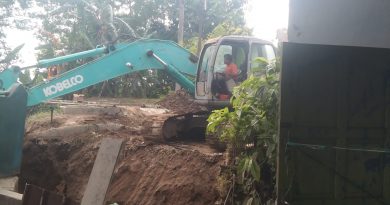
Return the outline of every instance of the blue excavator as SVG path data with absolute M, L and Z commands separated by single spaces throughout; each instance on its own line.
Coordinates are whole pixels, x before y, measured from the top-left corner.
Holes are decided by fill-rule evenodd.
M 275 59 L 275 50 L 271 42 L 266 41 L 252 37 L 236 36 L 227 36 L 206 41 L 199 58 L 187 50 L 173 42 L 169 41 L 148 39 L 141 39 L 131 42 L 101 46 L 94 49 L 51 59 L 41 60 L 35 65 L 23 68 L 12 66 L 0 72 L 0 177 L 10 176 L 17 173 L 21 162 L 26 113 L 29 107 L 45 102 L 51 99 L 59 97 L 116 77 L 135 72 L 152 69 L 165 71 L 170 78 L 191 94 L 196 102 L 208 108 L 209 112 L 203 113 L 189 113 L 178 116 L 171 116 L 162 122 L 161 137 L 167 140 L 178 136 L 182 133 L 195 127 L 201 127 L 205 128 L 207 116 L 211 110 L 229 105 L 229 100 L 218 98 L 213 88 L 213 82 L 218 72 L 225 69 L 224 56 L 229 53 L 240 71 L 237 81 L 244 81 L 251 69 L 259 66 L 252 60 L 258 57 L 263 57 L 269 60 Z M 63 73 L 47 81 L 32 87 L 25 86 L 18 81 L 19 75 L 22 71 L 33 68 L 46 68 L 81 59 L 92 58 L 96 59 Z

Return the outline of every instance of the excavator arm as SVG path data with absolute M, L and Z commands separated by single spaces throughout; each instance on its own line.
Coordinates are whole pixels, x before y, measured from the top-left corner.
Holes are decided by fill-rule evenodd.
M 43 65 L 48 66 L 76 60 L 78 55 L 83 58 L 88 57 L 94 54 L 98 55 L 105 52 L 108 53 L 103 56 L 93 61 L 64 73 L 48 82 L 40 84 L 29 89 L 27 106 L 32 106 L 56 97 L 58 97 L 116 77 L 135 72 L 152 69 L 161 70 L 165 70 L 170 77 L 188 91 L 193 94 L 195 89 L 194 83 L 185 75 L 192 76 L 196 76 L 196 58 L 187 50 L 170 41 L 156 40 L 139 40 L 126 45 L 119 45 L 115 47 L 101 48 L 72 55 L 49 60 L 41 61 L 37 64 L 39 68 Z

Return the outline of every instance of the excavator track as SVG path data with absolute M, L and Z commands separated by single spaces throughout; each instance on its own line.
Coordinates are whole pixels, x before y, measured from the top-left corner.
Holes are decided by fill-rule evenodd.
M 175 116 L 175 114 L 162 114 L 154 116 L 153 116 L 150 121 L 147 122 L 148 125 L 144 127 L 147 127 L 147 130 L 145 130 L 146 134 L 147 139 L 151 139 L 164 142 L 170 140 L 165 137 L 164 138 L 163 132 L 164 122 L 170 118 L 171 117 Z
M 150 127 L 150 129 L 146 130 L 147 136 L 158 140 L 167 141 L 180 140 L 182 139 L 205 140 L 205 131 L 207 124 L 207 118 L 210 112 L 202 111 L 203 112 L 179 114 L 169 113 L 157 115 L 152 117 L 148 123 L 149 125 L 144 127 Z
M 152 117 L 148 124 L 149 129 L 147 131 L 146 138 L 154 141 L 163 142 L 168 142 L 178 140 L 184 140 L 199 141 L 203 142 L 216 149 L 222 151 L 226 149 L 226 145 L 224 143 L 220 142 L 217 136 L 213 135 L 206 134 L 207 120 L 210 113 L 206 111 L 201 111 L 201 112 L 181 114 L 180 115 L 172 113 L 161 114 L 156 116 Z

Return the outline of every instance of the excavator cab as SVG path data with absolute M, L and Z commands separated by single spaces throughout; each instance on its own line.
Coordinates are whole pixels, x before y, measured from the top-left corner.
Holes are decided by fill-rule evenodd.
M 271 42 L 252 37 L 234 36 L 227 36 L 219 38 L 208 40 L 203 47 L 199 60 L 196 81 L 195 96 L 196 102 L 213 107 L 211 108 L 227 106 L 229 103 L 230 92 L 226 98 L 220 98 L 219 91 L 220 93 L 221 86 L 216 83 L 225 71 L 226 66 L 224 62 L 224 56 L 227 54 L 231 54 L 233 63 L 238 67 L 238 76 L 234 81 L 235 86 L 239 84 L 247 78 L 252 69 L 258 66 L 254 61 L 255 58 L 262 57 L 270 61 L 274 60 L 276 55 L 274 47 Z M 226 85 L 227 87 L 232 85 Z M 225 88 L 225 89 L 229 90 L 231 89 Z

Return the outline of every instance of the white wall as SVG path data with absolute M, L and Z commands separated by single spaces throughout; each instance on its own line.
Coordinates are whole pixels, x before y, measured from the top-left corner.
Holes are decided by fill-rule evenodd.
M 357 46 L 380 47 L 390 48 L 390 0 L 290 0 L 289 28 L 288 33 L 288 38 L 290 42 L 318 44 L 343 45 Z

